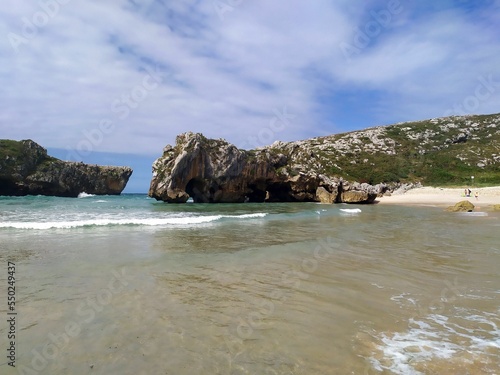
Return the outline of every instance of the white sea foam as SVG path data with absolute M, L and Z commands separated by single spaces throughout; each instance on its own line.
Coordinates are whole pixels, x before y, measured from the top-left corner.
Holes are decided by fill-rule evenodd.
M 92 194 L 88 194 L 85 192 L 80 192 L 82 193 L 78 194 L 78 198 L 82 198 L 93 197 L 96 195 Z
M 487 212 L 483 212 L 480 211 L 476 212 L 463 212 L 459 213 L 459 215 L 467 217 L 481 217 L 488 216 L 488 214 Z
M 363 212 L 362 211 L 362 210 L 358 208 L 354 208 L 356 209 L 340 209 L 341 212 L 352 214 L 359 213 Z
M 412 294 L 408 293 L 403 293 L 399 295 L 395 295 L 390 298 L 390 300 L 395 302 L 402 308 L 406 305 L 411 304 L 409 305 L 417 306 L 417 302 L 414 298 L 408 297 Z
M 421 365 L 436 360 L 441 361 L 445 360 L 452 361 L 466 360 L 481 363 L 485 361 L 494 361 L 495 351 L 500 348 L 500 330 L 498 326 L 499 315 L 482 312 L 482 315 L 472 314 L 470 312 L 459 318 L 455 317 L 453 319 L 437 314 L 432 314 L 418 320 L 410 319 L 409 328 L 406 332 L 398 332 L 391 334 L 383 334 L 379 337 L 381 344 L 377 346 L 383 355 L 383 359 L 376 355 L 370 360 L 375 369 L 391 371 L 396 374 L 406 374 L 419 375 L 424 373 L 419 371 Z M 467 358 L 463 358 L 463 353 L 467 353 Z
M 0 228 L 33 229 L 43 230 L 44 229 L 64 229 L 91 226 L 129 225 L 157 226 L 168 225 L 193 225 L 213 222 L 223 219 L 245 219 L 262 218 L 266 216 L 266 213 L 255 213 L 253 214 L 230 215 L 195 216 L 191 217 L 148 218 L 135 218 L 113 219 L 95 219 L 64 221 L 42 222 L 0 222 Z
M 253 214 L 232 215 L 221 215 L 221 217 L 226 218 L 262 218 L 268 215 L 266 214 L 268 213 L 255 213 Z

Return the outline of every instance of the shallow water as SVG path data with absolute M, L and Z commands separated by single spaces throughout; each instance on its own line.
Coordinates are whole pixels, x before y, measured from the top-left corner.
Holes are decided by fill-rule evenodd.
M 500 214 L 489 212 L 484 216 L 445 213 L 439 208 L 424 207 L 322 205 L 316 204 L 165 205 L 142 196 L 69 198 L 0 198 L 0 262 L 4 265 L 0 280 L 0 294 L 5 296 L 7 287 L 6 261 L 16 263 L 17 303 L 16 371 L 9 367 L 7 358 L 0 359 L 0 373 L 83 374 L 500 374 Z M 6 301 L 2 296 L 0 336 L 6 342 Z

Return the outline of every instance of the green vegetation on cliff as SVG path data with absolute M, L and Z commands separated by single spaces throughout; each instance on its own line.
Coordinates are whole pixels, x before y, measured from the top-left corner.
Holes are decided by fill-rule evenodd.
M 425 185 L 437 185 L 442 186 L 470 184 L 472 175 L 477 186 L 500 185 L 500 114 L 493 115 L 457 116 L 383 126 L 357 131 L 290 143 L 277 142 L 268 148 L 285 154 L 289 160 L 288 166 L 299 172 L 306 172 L 311 170 L 331 176 L 373 184 L 384 182 L 420 182 Z
M 0 142 L 0 159 L 4 159 L 8 156 L 18 157 L 22 155 L 23 151 L 24 148 L 22 143 L 17 141 L 1 139 Z

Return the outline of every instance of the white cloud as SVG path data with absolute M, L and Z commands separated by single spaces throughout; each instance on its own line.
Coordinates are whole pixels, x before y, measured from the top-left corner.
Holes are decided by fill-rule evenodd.
M 32 21 L 36 12 L 42 11 L 39 3 L 23 0 L 11 0 L 0 15 L 0 77 L 3 83 L 0 93 L 0 138 L 32 138 L 48 147 L 87 149 L 89 134 L 94 134 L 91 150 L 148 154 L 158 154 L 166 143 L 173 142 L 175 135 L 188 130 L 200 131 L 211 137 L 224 137 L 241 146 L 251 140 L 261 144 L 279 139 L 291 140 L 344 130 L 334 117 L 324 117 L 331 105 L 336 112 L 343 112 L 343 100 L 329 102 L 318 98 L 328 92 L 340 99 L 344 90 L 360 90 L 364 101 L 358 106 L 373 107 L 373 122 L 430 117 L 443 112 L 453 103 L 463 101 L 475 88 L 479 76 L 493 75 L 500 82 L 499 39 L 495 32 L 495 15 L 483 10 L 479 19 L 469 17 L 458 9 L 446 10 L 416 17 L 408 5 L 358 54 L 347 61 L 339 45 L 352 42 L 355 28 L 365 26 L 374 11 L 386 10 L 387 2 L 374 2 L 372 8 L 356 6 L 346 1 L 332 3 L 325 0 L 310 3 L 294 0 L 285 3 L 244 0 L 228 9 L 221 19 L 211 1 L 156 1 L 70 2 L 60 6 L 56 14 L 15 52 L 8 38 L 11 32 L 23 37 L 23 16 Z M 282 129 L 269 133 L 275 109 L 297 116 Z M 144 81 L 156 65 L 161 71 L 162 82 L 152 90 L 144 90 Z M 478 108 L 478 112 L 497 112 L 500 87 Z M 114 122 L 115 130 L 98 138 L 99 124 L 104 118 Z M 139 102 L 132 100 L 127 117 L 122 105 L 133 94 L 141 96 Z M 371 91 L 379 93 L 377 97 L 370 98 Z M 358 113 L 344 113 L 354 119 Z M 43 0 L 44 4 L 58 0 Z

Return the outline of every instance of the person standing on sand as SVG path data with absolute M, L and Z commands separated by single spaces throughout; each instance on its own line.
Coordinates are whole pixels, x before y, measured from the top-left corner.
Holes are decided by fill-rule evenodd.
M 476 200 L 478 200 L 478 195 L 479 195 L 477 190 L 474 195 Z

